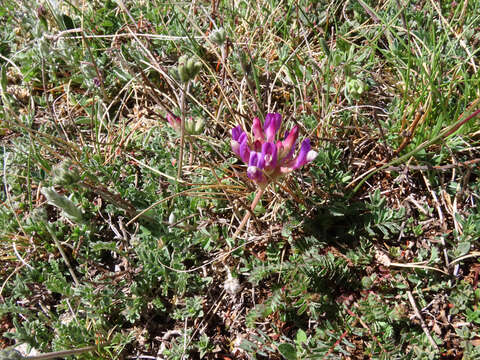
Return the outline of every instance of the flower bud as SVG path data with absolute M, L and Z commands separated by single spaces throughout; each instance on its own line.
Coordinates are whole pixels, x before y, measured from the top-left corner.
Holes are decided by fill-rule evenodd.
M 45 18 L 47 14 L 47 12 L 44 6 L 43 5 L 39 5 L 37 8 L 37 17 L 40 18 Z
M 178 65 L 177 70 L 178 68 L 178 73 L 180 81 L 185 83 L 186 82 L 189 80 L 189 76 L 186 65 L 188 59 L 188 55 L 184 55 L 180 57 L 178 61 Z
M 219 46 L 221 46 L 225 43 L 226 39 L 226 32 L 224 28 L 220 28 L 212 32 L 210 36 L 209 37 L 211 41 Z
M 263 131 L 261 123 L 258 117 L 255 117 L 253 121 L 252 130 L 254 137 L 254 141 L 263 141 L 265 136 Z
M 72 185 L 76 183 L 80 180 L 80 175 L 77 168 L 73 164 L 69 159 L 58 164 L 52 171 L 53 179 L 53 183 L 57 185 L 67 186 Z
M 176 220 L 176 216 L 175 216 L 174 212 L 171 212 L 169 216 L 168 221 L 169 225 L 173 225 L 174 224 Z
M 193 135 L 197 135 L 201 133 L 203 131 L 205 123 L 204 119 L 200 118 L 194 118 L 190 117 L 190 118 L 185 120 L 185 129 L 188 134 Z
M 185 131 L 189 134 L 193 134 L 195 130 L 195 123 L 194 119 L 190 117 L 191 118 L 186 119 L 185 122 Z
M 229 275 L 226 280 L 225 280 L 223 285 L 226 292 L 233 296 L 237 294 L 241 289 L 241 286 L 239 281 L 237 277 L 233 277 L 229 274 L 227 275 Z
M 202 63 L 194 57 L 188 57 L 188 55 L 184 55 L 179 58 L 177 68 L 179 80 L 184 83 L 188 82 L 188 81 L 193 79 L 202 67 Z
M 285 161 L 291 160 L 290 159 L 294 152 L 299 130 L 298 131 L 298 126 L 294 126 L 291 131 L 286 134 L 285 140 L 280 143 L 280 146 L 279 157 L 286 160 Z
M 279 129 L 281 125 L 281 115 L 277 113 L 270 113 L 266 115 L 264 125 L 264 130 L 266 137 L 267 142 L 271 142 L 274 141 L 276 134 Z
M 363 94 L 365 90 L 367 90 L 368 87 L 366 83 L 360 79 L 353 78 L 349 78 L 346 82 L 346 89 L 348 93 L 355 97 L 358 97 Z
M 242 287 L 237 276 L 232 276 L 230 269 L 227 267 L 225 267 L 227 274 L 226 278 L 223 285 L 226 292 L 233 296 L 234 296 L 240 291 Z
M 202 66 L 202 63 L 196 59 L 194 58 L 190 58 L 187 63 L 187 70 L 192 80 L 200 70 Z
M 177 133 L 181 133 L 181 119 L 169 113 L 166 116 L 167 120 L 170 125 Z

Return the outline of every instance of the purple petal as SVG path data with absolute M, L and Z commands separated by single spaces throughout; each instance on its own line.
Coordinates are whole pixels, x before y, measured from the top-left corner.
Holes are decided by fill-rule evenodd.
M 249 166 L 247 169 L 247 176 L 252 180 L 256 182 L 262 182 L 264 178 L 262 170 L 258 168 L 253 166 Z
M 309 152 L 311 149 L 310 140 L 307 138 L 302 142 L 300 151 L 293 163 L 292 169 L 294 170 L 299 168 L 307 163 L 307 156 Z
M 298 136 L 298 126 L 294 126 L 291 131 L 286 133 L 285 139 L 281 144 L 281 150 L 279 150 L 279 159 L 281 159 L 285 162 L 289 161 L 293 155 L 295 148 L 296 143 Z
M 249 161 L 250 155 L 250 150 L 248 146 L 248 143 L 247 138 L 245 133 L 245 136 L 243 140 L 240 145 L 238 154 L 242 160 L 242 161 L 246 163 Z
M 273 142 L 275 138 L 277 132 L 280 128 L 281 124 L 281 115 L 277 113 L 268 113 L 265 118 L 264 128 L 267 142 Z
M 231 147 L 234 153 L 238 156 L 240 156 L 240 148 L 241 144 L 237 141 L 232 139 L 230 142 L 231 143 Z
M 240 143 L 246 142 L 248 141 L 247 134 L 244 132 L 242 132 L 240 136 L 239 136 L 237 141 Z
M 263 141 L 265 137 L 264 133 L 263 132 L 260 120 L 258 118 L 254 118 L 252 126 L 252 130 L 254 137 L 254 142 L 259 141 Z
M 250 154 L 248 164 L 250 166 L 258 167 L 258 164 L 260 157 L 261 154 L 257 152 L 253 151 L 251 151 Z
M 246 134 L 245 133 L 240 125 L 237 126 L 231 130 L 232 139 L 236 141 L 240 142 L 239 139 L 242 134 Z
M 231 130 L 232 137 L 231 144 L 232 149 L 236 155 L 240 157 L 245 163 L 248 162 L 250 154 L 250 150 L 248 146 L 248 139 L 247 135 L 243 130 L 240 125 L 239 125 Z
M 275 144 L 273 143 L 267 142 L 262 145 L 262 149 L 261 158 L 263 161 L 263 167 L 270 169 L 272 169 L 276 167 L 277 161 L 277 149 Z
M 261 181 L 263 177 L 263 172 L 261 168 L 259 167 L 260 157 L 261 157 L 259 153 L 255 152 L 252 151 L 250 154 L 249 165 L 247 169 L 247 174 L 249 178 L 255 181 Z

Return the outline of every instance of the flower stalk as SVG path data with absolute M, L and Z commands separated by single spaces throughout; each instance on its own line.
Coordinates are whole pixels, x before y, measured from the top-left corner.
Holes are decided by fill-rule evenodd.
M 185 111 L 185 101 L 186 95 L 188 88 L 189 83 L 188 81 L 184 84 L 181 96 L 181 131 L 180 148 L 178 162 L 177 177 L 177 181 L 181 179 L 182 175 L 183 159 L 184 148 L 185 138 L 185 120 L 186 116 Z
M 182 55 L 178 60 L 178 65 L 175 73 L 174 71 L 174 75 L 183 85 L 180 102 L 181 112 L 181 122 L 180 126 L 181 136 L 181 141 L 178 161 L 177 162 L 178 169 L 177 170 L 177 182 L 181 180 L 182 173 L 183 159 L 184 148 L 185 138 L 185 127 L 186 111 L 185 107 L 187 91 L 191 80 L 193 80 L 202 67 L 202 63 L 194 56 Z
M 258 203 L 262 197 L 265 191 L 265 188 L 259 188 L 252 202 L 250 207 L 250 211 L 247 211 L 244 216 L 239 226 L 234 234 L 232 238 L 232 242 L 235 241 L 247 223 L 251 216 L 251 215 L 258 204 Z

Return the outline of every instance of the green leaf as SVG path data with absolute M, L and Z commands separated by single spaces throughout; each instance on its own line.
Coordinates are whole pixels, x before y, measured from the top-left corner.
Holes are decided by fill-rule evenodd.
M 6 93 L 7 89 L 7 80 L 6 69 L 6 65 L 5 65 L 1 67 L 1 77 L 0 81 L 1 89 L 3 93 Z
M 364 289 L 370 289 L 374 283 L 375 277 L 364 276 L 361 280 L 362 285 Z
M 288 360 L 295 360 L 297 359 L 296 348 L 292 345 L 288 343 L 283 343 L 282 345 L 281 343 L 278 347 L 279 352 Z
M 112 21 L 108 20 L 104 20 L 101 25 L 104 27 L 113 27 L 114 25 L 114 23 Z
M 253 352 L 257 350 L 257 346 L 253 343 L 247 340 L 242 340 L 241 345 L 240 343 L 240 348 L 248 352 Z
M 455 257 L 459 257 L 464 255 L 468 253 L 470 249 L 471 245 L 470 242 L 466 241 L 464 242 L 462 242 L 458 243 L 457 247 L 454 252 Z
M 115 252 L 119 251 L 118 250 L 118 248 L 116 242 L 108 241 L 109 242 L 101 241 L 97 241 L 99 242 L 95 242 L 90 245 L 92 250 L 96 252 L 99 252 L 103 250 L 107 250 Z
M 301 329 L 297 332 L 296 337 L 296 342 L 297 346 L 301 346 L 303 344 L 307 342 L 307 336 L 305 332 Z

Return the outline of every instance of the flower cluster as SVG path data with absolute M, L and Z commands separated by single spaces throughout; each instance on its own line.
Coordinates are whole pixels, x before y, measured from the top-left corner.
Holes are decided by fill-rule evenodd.
M 248 177 L 260 186 L 265 187 L 271 182 L 284 175 L 314 160 L 318 153 L 311 149 L 310 140 L 306 139 L 302 142 L 300 150 L 296 157 L 294 156 L 298 134 L 298 126 L 294 126 L 289 132 L 287 131 L 283 140 L 276 140 L 276 136 L 281 126 L 282 119 L 280 114 L 276 113 L 269 113 L 266 116 L 263 128 L 259 119 L 255 117 L 252 127 L 253 139 L 250 143 L 247 135 L 240 125 L 233 128 L 231 132 L 232 138 L 231 143 L 232 149 L 244 162 L 248 164 L 247 173 Z

